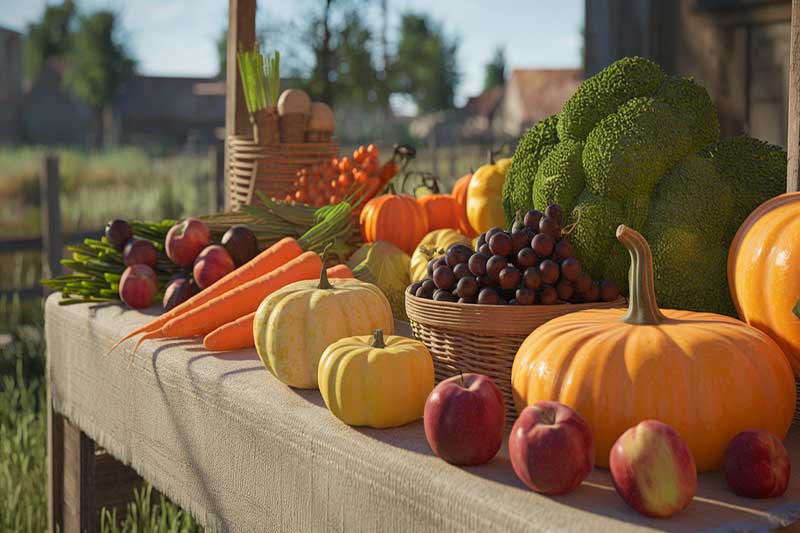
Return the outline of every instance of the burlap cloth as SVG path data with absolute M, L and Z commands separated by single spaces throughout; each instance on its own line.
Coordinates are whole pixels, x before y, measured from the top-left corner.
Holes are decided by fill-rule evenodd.
M 149 315 L 115 306 L 57 306 L 59 295 L 52 295 L 46 304 L 46 330 L 49 359 L 48 371 L 55 407 L 110 453 L 132 467 L 211 530 L 242 531 L 433 531 L 559 531 L 580 532 L 660 530 L 764 531 L 800 518 L 800 434 L 794 429 L 787 443 L 796 469 L 788 493 L 780 499 L 752 500 L 737 498 L 727 490 L 719 474 L 702 474 L 696 499 L 685 512 L 669 520 L 649 520 L 629 509 L 613 490 L 608 472 L 597 469 L 577 491 L 565 497 L 547 498 L 525 489 L 514 475 L 505 449 L 485 467 L 454 468 L 431 454 L 420 422 L 389 430 L 349 428 L 328 413 L 317 391 L 296 391 L 281 384 L 267 372 L 253 350 L 218 356 L 204 351 L 197 341 L 146 342 L 128 367 L 132 341 L 105 358 L 108 348 L 123 334 L 148 321 Z

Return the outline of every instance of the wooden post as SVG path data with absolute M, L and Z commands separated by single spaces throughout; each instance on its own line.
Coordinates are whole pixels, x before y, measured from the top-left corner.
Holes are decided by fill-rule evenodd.
M 255 42 L 255 24 L 256 0 L 229 0 L 229 15 L 227 41 L 226 92 L 226 136 L 247 134 L 250 128 L 249 120 L 241 84 L 236 58 L 237 46 L 241 46 L 245 49 L 251 49 Z M 225 204 L 226 210 L 231 206 L 228 192 L 228 163 L 229 159 L 227 153 L 228 148 L 226 141 L 225 169 L 224 173 L 225 187 Z
M 62 476 L 63 482 L 63 532 L 96 532 L 99 528 L 98 511 L 95 501 L 94 465 L 95 443 L 77 427 L 63 417 L 63 447 L 64 467 Z
M 224 184 L 224 145 L 221 143 L 215 143 L 208 147 L 208 207 L 209 213 L 215 213 L 224 207 L 224 197 L 225 193 Z
M 44 158 L 40 179 L 40 199 L 43 270 L 46 278 L 61 275 L 62 271 L 60 263 L 63 245 L 62 241 L 59 197 L 60 193 L 60 181 L 57 155 L 49 155 Z
M 800 0 L 792 0 L 792 6 L 790 46 L 789 84 L 788 107 L 788 130 L 787 143 L 788 153 L 787 192 L 800 191 Z
M 63 446 L 64 440 L 63 430 L 64 426 L 63 417 L 54 411 L 48 381 L 47 408 L 47 418 L 48 438 L 47 442 L 48 468 L 47 488 L 48 492 L 48 532 L 53 533 L 64 530 L 63 509 L 64 495 L 63 490 L 64 450 Z

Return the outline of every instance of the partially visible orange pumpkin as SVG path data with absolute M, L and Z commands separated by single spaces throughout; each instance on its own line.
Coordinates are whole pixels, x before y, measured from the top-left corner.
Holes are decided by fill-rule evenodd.
M 728 279 L 732 298 L 741 319 L 772 337 L 781 347 L 790 361 L 796 376 L 800 377 L 800 319 L 792 312 L 800 297 L 800 192 L 793 192 L 770 199 L 753 211 L 740 227 L 731 244 L 728 259 Z
M 572 407 L 586 419 L 595 438 L 596 463 L 607 468 L 611 446 L 624 431 L 646 419 L 657 419 L 673 427 L 689 445 L 700 472 L 720 467 L 728 443 L 739 432 L 755 427 L 766 429 L 782 440 L 787 434 L 795 407 L 796 393 L 792 370 L 779 346 L 764 333 L 728 316 L 679 310 L 660 310 L 656 302 L 653 279 L 652 254 L 644 238 L 637 232 L 623 225 L 618 228 L 617 237 L 629 250 L 631 257 L 629 309 L 597 309 L 580 311 L 556 318 L 535 329 L 520 347 L 512 367 L 512 389 L 517 410 L 541 400 L 555 400 Z
M 458 205 L 456 215 L 458 218 L 459 224 L 457 228 L 461 233 L 471 238 L 477 236 L 478 233 L 472 227 L 466 215 L 467 192 L 472 175 L 472 171 L 458 179 L 454 185 L 451 195 L 456 201 Z
M 423 208 L 426 212 L 428 219 L 428 230 L 431 231 L 438 229 L 459 229 L 459 221 L 457 215 L 459 207 L 457 202 L 451 195 L 443 194 L 428 194 L 417 198 L 417 201 Z
M 428 219 L 426 211 L 415 198 L 405 195 L 385 194 L 376 197 L 367 202 L 360 214 L 359 220 L 362 238 L 368 243 L 380 240 L 390 242 L 410 255 L 428 231 Z

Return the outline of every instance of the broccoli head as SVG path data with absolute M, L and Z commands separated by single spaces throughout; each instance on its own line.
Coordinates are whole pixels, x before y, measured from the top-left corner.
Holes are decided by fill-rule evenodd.
M 533 185 L 533 204 L 540 205 L 558 204 L 566 211 L 570 211 L 576 203 L 578 197 L 584 189 L 585 183 L 582 162 L 583 143 L 569 140 L 565 140 L 556 145 L 540 163 Z
M 640 57 L 628 57 L 617 61 L 583 82 L 573 95 L 565 103 L 558 125 L 558 134 L 560 139 L 585 140 L 599 121 L 608 115 L 615 112 L 619 106 L 636 97 L 653 95 L 667 76 L 659 65 L 648 59 Z
M 540 162 L 550 151 L 559 142 L 556 131 L 558 116 L 554 115 L 538 122 L 523 135 L 519 142 L 504 182 L 503 189 L 503 206 L 507 224 L 512 224 L 518 211 L 526 211 L 532 208 L 532 190 L 534 181 Z
M 639 231 L 650 241 L 654 256 L 657 294 L 665 307 L 733 313 L 726 277 L 726 253 L 736 229 L 752 210 L 769 198 L 784 192 L 787 156 L 781 148 L 744 136 L 720 141 L 716 107 L 704 88 L 687 77 L 667 77 L 658 65 L 644 58 L 625 58 L 585 81 L 565 104 L 560 114 L 532 128 L 520 141 L 504 191 L 504 206 L 510 222 L 518 209 L 545 209 L 549 203 L 561 203 L 575 225 L 570 237 L 584 269 L 594 277 L 614 280 L 625 293 L 628 283 L 628 255 L 615 239 L 615 229 L 621 222 Z

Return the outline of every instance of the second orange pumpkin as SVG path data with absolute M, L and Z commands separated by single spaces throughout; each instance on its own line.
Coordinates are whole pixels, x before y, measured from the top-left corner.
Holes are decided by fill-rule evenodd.
M 360 215 L 360 226 L 362 237 L 365 242 L 374 242 L 379 240 L 390 242 L 410 255 L 428 231 L 428 217 L 426 211 L 414 197 L 404 195 L 386 194 L 372 199 L 364 207 Z

